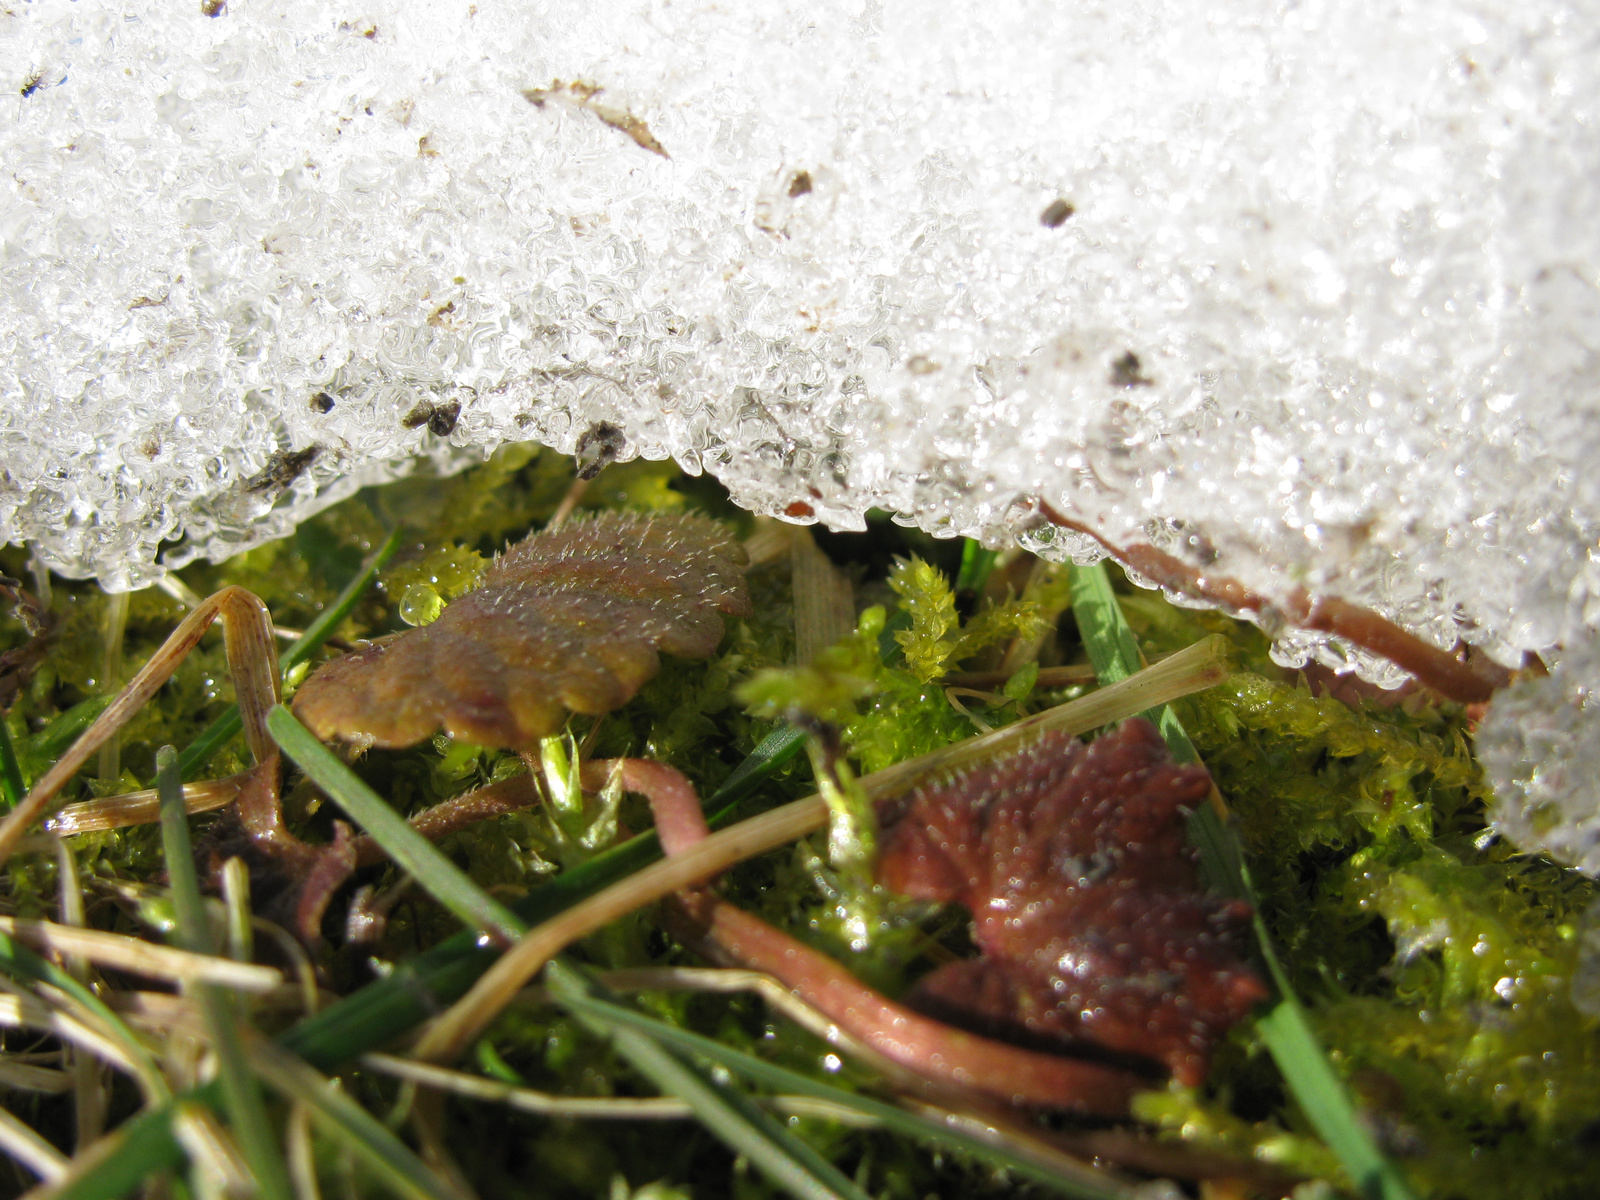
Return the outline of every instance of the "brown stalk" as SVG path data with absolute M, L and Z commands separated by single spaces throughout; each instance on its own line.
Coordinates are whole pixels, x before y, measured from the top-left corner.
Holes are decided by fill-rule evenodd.
M 1118 546 L 1084 524 L 1065 516 L 1042 500 L 1038 509 L 1052 524 L 1092 537 L 1120 564 L 1149 579 L 1161 587 L 1213 603 L 1231 614 L 1247 613 L 1259 619 L 1278 618 L 1299 628 L 1332 634 L 1392 662 L 1447 699 L 1469 704 L 1485 702 L 1510 680 L 1510 672 L 1488 661 L 1468 662 L 1413 635 L 1379 614 L 1335 597 L 1316 596 L 1298 587 L 1276 604 L 1233 578 L 1208 574 L 1147 543 Z
M 60 790 L 94 754 L 158 691 L 215 619 L 222 618 L 228 663 L 234 678 L 246 739 L 258 762 L 276 749 L 265 730 L 265 714 L 278 699 L 278 662 L 271 618 L 261 600 L 244 588 L 231 585 L 209 598 L 183 620 L 165 642 L 109 706 L 5 819 L 0 821 L 0 866 L 7 861 L 30 826 L 47 814 Z

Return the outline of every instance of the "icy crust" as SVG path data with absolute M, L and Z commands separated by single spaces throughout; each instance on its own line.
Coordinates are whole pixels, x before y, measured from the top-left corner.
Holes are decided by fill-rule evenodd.
M 1441 646 L 1465 637 L 1509 665 L 1525 650 L 1592 644 L 1600 607 L 1596 489 L 1600 235 L 1600 10 L 1533 0 L 1278 4 L 778 3 L 318 4 L 113 6 L 45 1 L 0 16 L 5 201 L 0 211 L 0 537 L 31 542 L 54 568 L 128 589 L 196 556 L 218 558 L 285 531 L 319 505 L 426 452 L 448 465 L 509 439 L 536 439 L 567 452 L 601 421 L 623 430 L 622 456 L 670 457 L 716 476 L 751 510 L 852 528 L 876 505 L 941 534 L 1023 540 L 1054 555 L 1098 553 L 1084 538 L 1039 527 L 1035 496 L 1118 543 L 1152 542 L 1273 597 L 1302 586 L 1376 608 Z M 1286 663 L 1314 657 L 1396 683 L 1394 671 L 1328 639 L 1277 630 Z
M 1477 733 L 1476 744 L 1481 762 L 1493 784 L 1498 802 L 1492 815 L 1495 827 L 1519 848 L 1545 851 L 1558 860 L 1600 878 L 1600 700 L 1596 699 L 1594 681 L 1600 677 L 1600 664 L 1591 659 L 1579 663 L 1563 662 L 1548 677 L 1521 680 L 1496 698 Z

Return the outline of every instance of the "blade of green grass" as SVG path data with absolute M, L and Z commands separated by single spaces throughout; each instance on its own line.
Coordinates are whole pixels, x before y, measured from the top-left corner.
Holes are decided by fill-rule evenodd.
M 193 989 L 217 1057 L 219 1082 L 233 1130 L 263 1200 L 290 1200 L 293 1195 L 284 1160 L 271 1126 L 257 1082 L 250 1071 L 238 1033 L 240 1016 L 230 998 L 218 987 L 201 984 Z M 199 891 L 176 752 L 170 745 L 159 748 L 156 758 L 162 836 L 175 919 L 175 941 L 195 953 L 210 954 L 216 952 Z
M 552 994 L 571 1010 L 605 1017 L 614 1028 L 626 1028 L 716 1063 L 758 1085 L 777 1091 L 815 1097 L 871 1117 L 888 1129 L 944 1149 L 969 1154 L 992 1167 L 1011 1172 L 1075 1200 L 1128 1200 L 1129 1190 L 1085 1167 L 1080 1176 L 1070 1177 L 957 1127 L 915 1114 L 889 1103 L 845 1090 L 769 1062 L 722 1043 L 662 1021 L 637 1010 L 590 993 L 558 993 L 554 971 L 545 977 Z
M 1251 903 L 1259 949 L 1278 994 L 1271 1008 L 1258 1019 L 1258 1028 L 1292 1096 L 1363 1195 L 1373 1200 L 1414 1200 L 1413 1193 L 1396 1167 L 1384 1156 L 1362 1124 L 1345 1087 L 1328 1060 L 1278 958 L 1260 914 L 1260 906 L 1235 834 L 1207 804 L 1190 820 L 1190 833 L 1200 852 L 1207 879 Z M 1073 608 L 1083 640 L 1102 684 L 1112 683 L 1139 670 L 1138 647 L 1102 564 L 1072 567 Z M 1168 705 L 1144 714 L 1157 725 L 1177 761 L 1196 761 L 1197 753 Z
M 465 931 L 398 965 L 393 972 L 320 1012 L 302 1020 L 278 1038 L 279 1045 L 325 1072 L 408 1031 L 463 995 L 498 955 L 474 931 Z M 171 1133 L 172 1104 L 143 1112 L 122 1126 L 124 1136 L 95 1169 L 76 1179 L 51 1200 L 118 1200 L 151 1175 L 179 1167 L 184 1155 Z M 647 831 L 535 889 L 513 907 L 517 915 L 531 925 L 542 922 L 661 856 L 655 832 Z M 713 828 L 734 821 L 741 804 L 758 786 L 799 753 L 805 739 L 787 726 L 770 733 L 707 802 Z M 221 1104 L 220 1087 L 215 1082 L 184 1094 L 181 1100 Z M 34 958 L 24 947 L 17 946 L 18 953 Z
M 305 1104 L 319 1123 L 359 1156 L 368 1169 L 398 1194 L 411 1200 L 460 1200 L 390 1129 L 300 1059 L 268 1040 L 253 1037 L 249 1050 L 250 1061 L 269 1084 L 287 1099 Z
M 528 927 L 500 903 L 491 898 L 358 777 L 281 704 L 273 707 L 267 715 L 267 728 L 284 752 L 338 805 L 366 831 L 402 869 L 408 872 L 425 890 L 468 926 L 513 942 Z
M 962 558 L 955 585 L 955 591 L 980 592 L 984 587 L 998 557 L 998 552 L 985 549 L 977 540 L 965 539 L 963 546 Z
M 729 797 L 741 798 L 750 790 L 795 756 L 805 745 L 806 735 L 794 726 L 785 724 L 777 727 L 740 763 L 705 804 L 705 808 L 715 808 Z
M 56 717 L 43 729 L 27 740 L 22 752 L 32 772 L 36 774 L 56 761 L 74 743 L 115 699 L 115 695 L 98 695 L 86 699 Z
M 408 1030 L 462 996 L 495 959 L 495 951 L 482 946 L 474 934 L 464 933 L 447 940 L 423 954 L 399 963 L 389 976 L 369 984 L 355 994 L 294 1026 L 284 1037 L 284 1044 L 320 1068 L 329 1069 Z M 511 907 L 517 916 L 531 926 L 540 923 L 661 857 L 659 841 L 650 829 L 539 886 Z M 800 752 L 806 739 L 792 727 L 783 726 L 769 734 L 706 802 L 712 829 L 724 827 L 735 820 L 742 804 L 756 788 Z
M 4 719 L 4 715 L 0 713 L 0 799 L 3 799 L 6 811 L 13 809 L 26 793 L 26 787 L 10 734 L 9 728 Z
M 696 1068 L 636 1033 L 610 1030 L 604 1021 L 584 1018 L 595 1033 L 611 1038 L 618 1051 L 637 1069 L 664 1090 L 688 1102 L 702 1124 L 799 1200 L 824 1200 L 836 1196 L 867 1200 L 846 1178 L 746 1098 L 716 1084 Z M 269 713 L 266 724 L 279 744 L 336 803 L 349 813 L 416 882 L 467 924 L 513 940 L 529 928 L 511 912 L 490 897 L 345 766 L 280 704 Z M 569 965 L 554 986 L 570 991 L 594 986 Z
M 1083 641 L 1101 686 L 1117 682 L 1138 672 L 1142 665 L 1136 639 L 1123 614 L 1103 565 L 1081 566 L 1074 564 L 1069 568 L 1073 611 Z M 1198 755 L 1170 706 L 1163 705 L 1140 714 L 1158 728 L 1175 760 L 1181 763 L 1195 762 Z
M 390 534 L 361 571 L 341 592 L 334 602 L 317 617 L 281 657 L 281 669 L 284 675 L 313 654 L 335 631 L 400 547 L 403 531 L 397 528 Z M 192 780 L 206 765 L 213 755 L 242 731 L 242 722 L 237 705 L 232 705 L 211 722 L 182 753 L 179 760 L 180 775 L 185 780 Z
M 717 1084 L 683 1057 L 634 1025 L 613 1020 L 615 1013 L 633 1011 L 616 1001 L 595 980 L 571 962 L 559 958 L 549 963 L 544 978 L 551 995 L 596 1035 L 609 1039 L 629 1063 L 665 1091 L 688 1103 L 700 1121 L 735 1151 L 746 1156 L 769 1180 L 799 1200 L 869 1199 L 852 1181 L 743 1094 Z

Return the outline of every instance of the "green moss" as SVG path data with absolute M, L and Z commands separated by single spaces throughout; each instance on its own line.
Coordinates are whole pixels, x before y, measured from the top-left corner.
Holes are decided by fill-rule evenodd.
M 1485 830 L 1486 795 L 1464 710 L 1422 701 L 1356 708 L 1318 695 L 1272 663 L 1261 632 L 1218 615 L 1177 608 L 1146 592 L 1118 593 L 1147 657 L 1219 632 L 1232 644 L 1235 675 L 1175 708 L 1236 816 L 1271 934 L 1328 1050 L 1380 1138 L 1425 1196 L 1446 1200 L 1587 1197 L 1600 1171 L 1592 1124 L 1600 1115 L 1600 1022 L 1572 1005 L 1596 885 L 1578 875 L 1515 854 Z M 851 760 L 868 773 L 968 736 L 974 727 L 947 699 L 938 677 L 987 645 L 1037 637 L 1065 604 L 1058 573 L 1039 570 L 1020 601 L 980 610 L 964 622 L 947 575 L 907 550 L 956 562 L 950 544 L 914 543 L 879 521 L 856 569 L 859 595 L 885 603 L 862 612 L 855 632 L 806 668 L 795 669 L 789 572 L 782 563 L 750 573 L 755 615 L 730 623 L 719 653 L 704 663 L 669 659 L 629 706 L 596 722 L 575 718 L 568 732 L 597 756 L 646 755 L 680 766 L 706 794 L 793 708 L 836 722 Z M 348 641 L 398 630 L 407 591 L 425 586 L 443 602 L 469 588 L 485 560 L 554 512 L 574 481 L 569 461 L 522 445 L 452 479 L 415 478 L 366 492 L 306 522 L 295 535 L 217 566 L 193 564 L 179 575 L 201 595 L 231 581 L 258 591 L 282 625 L 301 628 L 329 603 L 391 526 L 406 525 L 409 549 L 338 631 Z M 692 1124 L 545 1122 L 483 1104 L 450 1104 L 450 1134 L 484 1195 L 650 1196 L 650 1188 L 770 1196 L 763 1181 L 733 1169 L 720 1145 Z M 875 899 L 804 842 L 727 872 L 725 893 L 894 993 L 927 966 L 933 941 L 964 952 L 964 916 Z M 1138 1112 L 1170 1136 L 1336 1182 L 1337 1167 L 1294 1109 L 1247 1022 L 1220 1051 L 1205 1089 L 1150 1092 Z M 112 683 L 102 678 L 104 598 L 89 585 L 57 581 L 54 600 L 63 640 L 6 718 L 25 776 L 36 777 L 105 705 Z M 532 1085 L 581 1096 L 647 1093 L 607 1048 L 549 1009 L 512 1012 L 492 1032 L 499 1062 Z M 880 1197 L 1013 1194 L 992 1173 L 886 1136 L 807 1119 L 796 1127 Z M 156 745 L 185 743 L 233 697 L 218 635 L 210 634 L 123 735 L 124 779 L 101 784 L 91 763 L 72 798 L 146 779 Z M 858 1087 L 872 1077 L 747 997 L 656 993 L 643 997 L 650 1010 L 742 1048 Z M 356 767 L 397 808 L 408 813 L 524 768 L 517 757 L 438 739 L 407 751 L 369 753 Z M 496 895 L 520 895 L 574 858 L 546 816 L 533 810 L 453 834 L 444 849 Z M 679 480 L 670 464 L 639 461 L 606 469 L 583 496 L 585 507 L 692 508 L 751 527 L 709 480 Z M 369 958 L 396 963 L 454 931 L 454 921 L 415 894 L 399 903 L 382 946 L 331 957 L 318 965 L 341 987 L 366 979 Z M 159 881 L 159 837 L 153 827 L 74 838 L 80 868 L 99 897 L 107 880 Z M 596 964 L 639 967 L 695 962 L 644 912 L 617 924 L 579 949 Z M 133 598 L 122 676 L 131 675 L 181 618 L 181 605 L 153 589 Z M 8 912 L 48 916 L 55 902 L 52 858 L 24 854 L 9 866 L 3 902 Z M 312 840 L 327 839 L 332 815 L 298 782 L 284 799 L 293 829 Z M 978 713 L 999 725 L 1032 704 L 1038 663 L 1026 663 L 1001 689 L 1008 702 Z M 800 762 L 769 784 L 751 807 L 777 804 L 813 788 Z M 396 1090 L 358 1075 L 360 1093 L 383 1112 Z M 629 800 L 615 815 L 633 829 L 649 822 L 644 805 Z M 211 764 L 216 775 L 245 764 L 241 743 Z M 318 1143 L 329 1186 L 338 1186 L 337 1153 Z M 0 620 L 0 650 L 21 644 L 20 626 Z M 0 568 L 23 577 L 26 562 L 6 549 Z M 124 922 L 113 904 L 98 905 L 95 921 Z M 398 876 L 380 868 L 361 879 L 388 887 Z M 1067 618 L 1058 657 L 1075 656 Z
M 958 663 L 995 643 L 1013 636 L 1032 636 L 1044 627 L 1037 603 L 1028 599 L 982 609 L 963 625 L 957 615 L 953 589 L 945 574 L 916 556 L 895 562 L 888 579 L 910 621 L 910 626 L 895 633 L 909 673 L 920 683 L 932 683 Z

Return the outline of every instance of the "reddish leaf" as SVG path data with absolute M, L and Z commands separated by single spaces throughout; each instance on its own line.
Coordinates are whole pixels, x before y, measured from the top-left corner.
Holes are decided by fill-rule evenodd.
M 1203 767 L 1174 765 L 1155 729 L 1136 719 L 1087 746 L 1063 735 L 1048 736 L 1026 750 L 911 794 L 886 835 L 878 872 L 884 884 L 918 898 L 960 901 L 973 912 L 980 958 L 940 967 L 922 980 L 910 1000 L 924 1011 L 986 1033 L 1100 1046 L 1165 1062 L 1182 1083 L 1203 1080 L 1211 1044 L 1268 992 L 1242 957 L 1241 932 L 1250 915 L 1247 905 L 1205 897 L 1199 888 L 1194 852 L 1185 846 L 1182 810 L 1203 803 L 1211 785 Z

